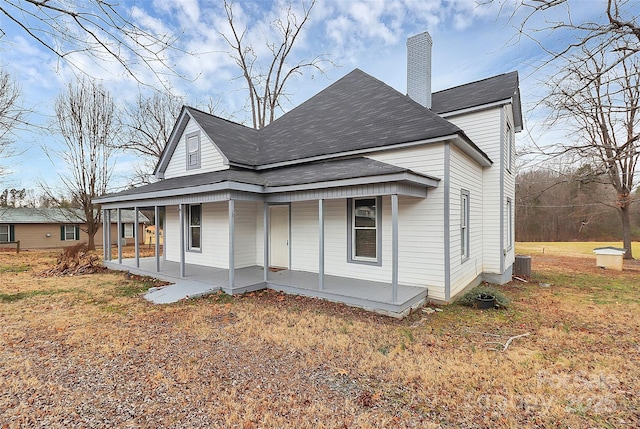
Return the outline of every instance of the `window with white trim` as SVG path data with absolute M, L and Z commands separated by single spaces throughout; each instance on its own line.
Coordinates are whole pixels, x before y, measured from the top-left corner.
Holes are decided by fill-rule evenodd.
M 61 231 L 60 237 L 61 241 L 76 241 L 80 239 L 79 227 L 76 225 L 61 225 Z
M 188 205 L 188 250 L 194 250 L 199 251 L 201 248 L 201 212 L 202 208 L 201 205 Z
M 10 225 L 6 224 L 2 225 L 0 225 L 0 243 L 6 243 L 12 241 L 11 238 L 11 230 Z
M 199 132 L 195 132 L 186 135 L 186 149 L 187 157 L 186 155 L 187 162 L 186 166 L 187 170 L 200 168 L 201 153 L 200 134 Z
M 468 191 L 462 189 L 461 193 L 460 206 L 460 226 L 461 248 L 461 254 L 464 259 L 468 258 L 470 253 L 469 234 L 469 225 L 470 203 L 470 195 Z
M 124 224 L 123 225 L 123 238 L 133 238 L 134 236 L 134 227 L 133 223 L 126 223 Z
M 354 198 L 348 200 L 349 228 L 349 240 L 348 247 L 350 252 L 348 262 L 356 262 L 380 264 L 380 255 L 381 229 L 380 227 L 381 197 L 373 197 L 371 198 Z
M 506 238 L 507 240 L 507 249 L 510 250 L 513 245 L 513 225 L 512 218 L 513 220 L 512 209 L 512 200 L 509 198 L 507 198 L 506 206 L 507 230 Z

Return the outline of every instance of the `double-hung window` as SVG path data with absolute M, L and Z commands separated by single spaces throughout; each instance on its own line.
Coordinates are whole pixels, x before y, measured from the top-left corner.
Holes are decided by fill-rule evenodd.
M 60 232 L 60 237 L 61 241 L 74 241 L 79 240 L 79 227 L 76 225 L 61 225 Z
M 5 243 L 9 242 L 13 240 L 11 236 L 12 235 L 11 230 L 12 230 L 11 225 L 5 224 L 1 225 L 0 226 L 0 243 Z
M 460 226 L 461 248 L 461 255 L 463 259 L 469 258 L 470 250 L 469 237 L 469 222 L 470 200 L 470 195 L 468 191 L 461 191 L 460 208 Z
M 201 205 L 188 205 L 188 249 L 198 251 L 201 249 Z
M 374 197 L 372 198 L 356 198 L 348 200 L 349 230 L 349 262 L 360 262 L 365 263 L 380 264 L 381 222 L 380 224 L 381 204 L 381 197 Z
M 188 170 L 200 168 L 201 153 L 200 134 L 199 132 L 194 132 L 186 135 L 187 166 L 186 164 L 187 171 Z
M 124 224 L 123 225 L 123 238 L 133 238 L 134 236 L 134 227 L 133 223 L 126 223 Z

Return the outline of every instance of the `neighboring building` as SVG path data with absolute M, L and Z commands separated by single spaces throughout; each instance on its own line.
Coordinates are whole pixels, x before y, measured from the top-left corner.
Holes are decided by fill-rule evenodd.
M 427 298 L 446 302 L 483 280 L 499 283 L 509 282 L 514 258 L 514 134 L 523 128 L 517 71 L 431 94 L 431 37 L 426 32 L 408 39 L 408 97 L 357 69 L 262 129 L 256 130 L 184 106 L 155 171 L 158 182 L 96 199 L 107 214 L 115 209 L 152 208 L 164 213 L 164 256 L 156 255 L 155 267 L 139 269 L 189 280 L 209 266 L 212 274 L 199 278 L 231 294 L 265 287 L 333 300 L 401 315 Z M 131 269 L 131 263 L 120 259 L 106 263 L 112 268 Z
M 0 207 L 0 246 L 4 243 L 19 241 L 21 249 L 37 249 L 66 247 L 82 242 L 88 242 L 88 238 L 84 216 L 81 210 L 75 209 L 45 208 L 22 208 Z M 134 216 L 133 211 L 123 211 L 121 233 L 117 234 L 117 224 L 115 220 L 111 223 L 111 231 L 112 243 L 116 245 L 116 237 L 120 236 L 125 244 L 134 244 Z M 138 233 L 140 243 L 144 243 L 144 224 L 149 223 L 149 219 L 140 212 L 138 222 L 139 222 Z M 94 238 L 96 246 L 102 246 L 103 242 L 102 226 L 100 227 Z

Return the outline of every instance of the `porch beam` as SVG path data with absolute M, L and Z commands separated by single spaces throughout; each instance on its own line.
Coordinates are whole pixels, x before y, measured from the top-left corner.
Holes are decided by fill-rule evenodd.
M 159 219 L 160 213 L 159 206 L 155 204 L 154 208 L 154 212 L 155 234 L 155 256 L 156 272 L 160 272 L 159 246 Z
M 179 210 L 179 220 L 180 242 L 180 277 L 185 277 L 185 227 L 186 229 L 185 220 L 185 213 L 184 215 L 185 208 L 185 204 L 179 204 L 178 208 Z
M 265 202 L 263 205 L 263 236 L 264 234 L 263 243 L 263 247 L 264 255 L 263 253 L 264 273 L 264 283 L 268 282 L 269 274 L 269 242 L 268 238 L 269 214 L 269 205 Z
M 118 208 L 117 211 L 117 237 L 118 259 L 118 263 L 122 265 L 122 242 L 121 237 L 122 225 L 121 210 L 123 209 Z
M 229 255 L 229 283 L 228 287 L 232 290 L 234 286 L 235 266 L 235 202 L 232 198 L 228 202 L 228 211 L 229 233 L 229 249 L 228 247 Z
M 319 289 L 320 291 L 324 290 L 324 200 L 319 198 L 318 202 L 319 224 L 319 270 L 318 268 L 319 276 Z
M 394 193 L 391 197 L 392 225 L 392 278 L 391 282 L 392 286 L 392 302 L 397 302 L 398 298 L 398 234 L 398 195 Z
M 136 268 L 140 268 L 139 245 L 139 234 L 138 230 L 139 224 L 139 216 L 138 207 L 134 207 L 134 228 L 133 232 L 135 244 L 134 243 L 135 249 L 135 260 Z

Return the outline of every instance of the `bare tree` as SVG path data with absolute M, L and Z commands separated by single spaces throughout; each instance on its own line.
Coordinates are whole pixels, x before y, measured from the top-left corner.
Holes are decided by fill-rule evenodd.
M 13 153 L 11 146 L 13 142 L 13 132 L 22 123 L 25 112 L 19 105 L 20 89 L 7 72 L 0 70 L 0 159 L 5 159 Z M 3 174 L 3 168 L 0 163 L 0 178 Z
M 176 49 L 174 36 L 167 34 L 156 34 L 143 28 L 135 22 L 130 12 L 123 10 L 120 3 L 103 0 L 66 1 L 62 0 L 3 0 L 0 4 L 0 14 L 17 25 L 27 37 L 34 40 L 72 67 L 82 72 L 81 64 L 74 61 L 74 55 L 80 53 L 85 54 L 97 61 L 107 59 L 117 61 L 129 75 L 138 80 L 138 75 L 135 70 L 137 65 L 142 65 L 153 72 L 159 81 L 163 81 L 161 72 L 172 70 L 166 54 L 169 49 Z M 5 33 L 0 28 L 0 41 Z
M 607 52 L 599 48 L 594 52 L 584 45 L 564 66 L 564 71 L 551 81 L 550 95 L 546 98 L 546 105 L 551 109 L 554 121 L 569 124 L 573 132 L 567 141 L 558 143 L 554 148 L 553 155 L 575 155 L 592 160 L 599 170 L 606 175 L 616 194 L 616 205 L 621 217 L 623 244 L 627 251 L 625 258 L 632 258 L 630 214 L 631 206 L 631 193 L 634 189 L 636 168 L 640 154 L 640 58 L 636 55 L 628 55 L 621 41 L 609 45 L 611 51 Z
M 113 169 L 112 154 L 117 134 L 116 107 L 112 96 L 101 86 L 83 79 L 76 83 L 70 83 L 64 92 L 59 95 L 55 103 L 56 127 L 64 141 L 64 148 L 54 154 L 48 149 L 44 148 L 50 159 L 61 159 L 66 165 L 68 173 L 59 175 L 66 194 L 71 196 L 74 206 L 81 209 L 86 220 L 86 232 L 89 237 L 88 245 L 90 250 L 95 249 L 94 237 L 101 224 L 100 207 L 92 203 L 93 198 L 106 194 Z M 56 196 L 49 186 L 44 185 L 44 190 L 48 197 L 57 202 Z
M 149 183 L 156 164 L 171 134 L 174 125 L 181 110 L 183 99 L 168 92 L 154 92 L 151 96 L 145 97 L 140 93 L 133 106 L 125 107 L 121 125 L 126 134 L 125 139 L 118 143 L 118 148 L 128 151 L 140 156 L 140 162 L 136 167 L 135 175 L 132 184 L 138 184 Z
M 302 60 L 294 64 L 288 62 L 293 49 L 297 42 L 315 4 L 315 0 L 307 7 L 303 4 L 303 15 L 298 17 L 290 3 L 284 12 L 284 17 L 277 18 L 271 24 L 280 38 L 276 41 L 267 41 L 266 45 L 270 53 L 269 59 L 265 62 L 260 61 L 253 46 L 246 41 L 247 28 L 239 29 L 235 20 L 233 10 L 233 4 L 225 0 L 224 5 L 227 19 L 231 32 L 230 36 L 220 33 L 231 49 L 231 55 L 242 72 L 242 76 L 247 86 L 249 103 L 251 110 L 253 127 L 259 129 L 273 121 L 278 110 L 282 110 L 281 100 L 287 96 L 285 89 L 287 82 L 292 76 L 302 74 L 304 69 L 311 68 L 323 73 L 322 64 L 331 61 L 321 54 L 310 59 Z

